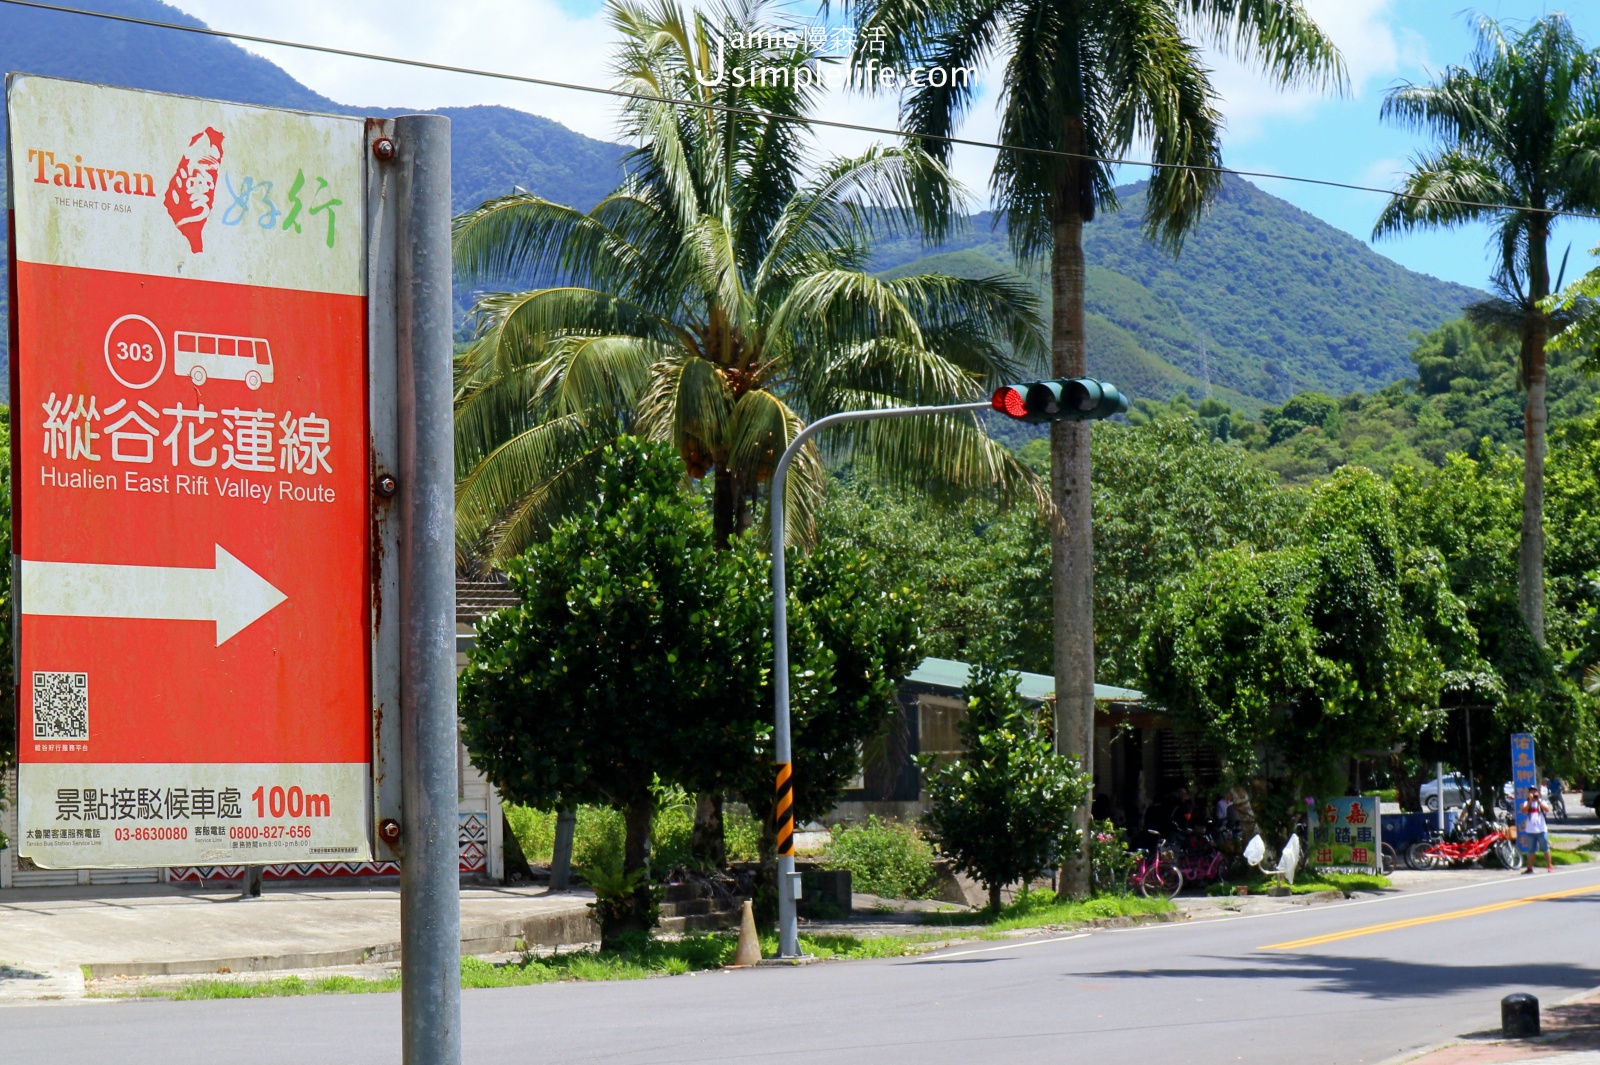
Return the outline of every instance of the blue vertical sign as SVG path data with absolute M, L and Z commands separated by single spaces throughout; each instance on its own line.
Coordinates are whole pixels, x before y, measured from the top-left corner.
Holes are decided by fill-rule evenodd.
M 1525 815 L 1521 810 L 1529 788 L 1539 786 L 1532 734 L 1518 733 L 1511 736 L 1511 755 L 1513 786 L 1512 799 L 1519 839 L 1523 838 Z

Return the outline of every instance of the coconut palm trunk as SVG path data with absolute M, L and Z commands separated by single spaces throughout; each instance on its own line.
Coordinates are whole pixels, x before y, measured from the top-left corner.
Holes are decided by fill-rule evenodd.
M 1519 558 L 1519 606 L 1530 632 L 1538 643 L 1544 645 L 1544 533 L 1543 529 L 1544 473 L 1548 416 L 1546 403 L 1547 377 L 1546 347 L 1550 331 L 1550 318 L 1539 306 L 1550 291 L 1548 260 L 1549 225 L 1536 221 L 1529 225 L 1529 301 L 1532 306 L 1524 318 L 1520 354 L 1526 383 L 1524 479 Z
M 1057 752 L 1077 759 L 1086 773 L 1093 774 L 1094 697 L 1093 558 L 1090 490 L 1091 478 L 1090 429 L 1087 422 L 1056 422 L 1051 425 L 1051 493 L 1059 518 L 1052 528 L 1053 659 L 1057 699 L 1055 739 Z M 1085 217 L 1076 168 L 1063 178 L 1053 230 L 1051 265 L 1052 312 L 1051 329 L 1052 373 L 1059 378 L 1087 376 L 1085 317 L 1086 270 L 1082 243 Z M 1064 859 L 1060 881 L 1067 894 L 1083 897 L 1090 892 L 1089 809 L 1087 803 L 1077 811 L 1076 821 L 1080 834 L 1080 851 Z

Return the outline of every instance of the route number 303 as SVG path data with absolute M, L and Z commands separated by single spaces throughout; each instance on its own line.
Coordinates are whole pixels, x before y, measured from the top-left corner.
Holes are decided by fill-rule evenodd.
M 114 345 L 115 356 L 118 360 L 141 362 L 155 362 L 155 353 L 152 345 L 145 343 L 118 341 Z

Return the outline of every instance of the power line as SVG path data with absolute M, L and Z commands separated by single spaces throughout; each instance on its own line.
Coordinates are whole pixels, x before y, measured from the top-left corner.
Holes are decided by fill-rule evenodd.
M 1410 193 L 1319 178 L 1191 164 L 1168 163 L 1101 156 L 925 133 L 810 117 L 778 114 L 754 109 L 656 95 L 353 50 L 77 8 L 31 0 L 0 0 L 2 4 L 233 40 L 466 75 L 652 103 L 691 108 L 744 117 L 868 133 L 883 136 L 1086 161 L 1105 165 L 1184 170 L 1292 182 L 1447 205 L 1594 220 L 1600 220 L 1600 214 L 1558 209 L 1528 207 Z

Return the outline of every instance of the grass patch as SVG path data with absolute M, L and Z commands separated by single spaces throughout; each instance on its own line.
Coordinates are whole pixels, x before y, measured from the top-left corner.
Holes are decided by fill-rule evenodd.
M 1176 908 L 1169 900 L 1149 899 L 1133 895 L 1105 896 L 1087 900 L 1058 899 L 1054 891 L 1042 890 L 1026 893 L 1002 908 L 998 915 L 985 912 L 929 913 L 923 915 L 922 924 L 937 926 L 982 926 L 991 931 L 1000 932 L 1069 925 L 1095 919 L 1165 913 Z
M 623 951 L 574 951 L 547 956 L 525 955 L 519 960 L 500 964 L 465 956 L 461 963 L 461 984 L 464 989 L 515 987 L 566 981 L 613 981 L 677 975 L 720 968 L 732 961 L 738 938 L 726 932 L 687 936 L 675 941 L 643 940 Z M 302 995 L 395 992 L 401 987 L 398 973 L 377 980 L 345 975 L 309 980 L 294 976 L 262 981 L 208 978 L 182 984 L 178 989 L 145 989 L 138 996 L 182 1000 L 282 997 Z M 826 959 L 847 960 L 898 957 L 918 954 L 949 937 L 923 934 L 904 937 L 890 936 L 859 937 L 847 935 L 800 936 L 801 951 Z M 772 957 L 779 951 L 776 935 L 762 936 L 763 956 Z
M 1580 850 L 1551 848 L 1551 859 L 1553 864 L 1562 866 L 1567 865 L 1584 864 L 1591 860 L 1588 855 Z
M 399 990 L 400 982 L 398 974 L 376 980 L 345 975 L 337 975 L 324 978 L 308 980 L 293 976 L 263 981 L 249 981 L 208 978 L 187 983 L 172 992 L 156 990 L 141 992 L 141 997 L 161 997 L 184 1001 L 197 1000 L 300 996 L 305 995 L 393 992 Z
M 1336 889 L 1347 897 L 1357 891 L 1379 891 L 1393 887 L 1389 877 L 1373 874 L 1330 873 L 1312 873 L 1301 876 L 1290 886 L 1292 895 L 1306 895 Z M 1250 895 L 1266 895 L 1277 879 L 1252 870 L 1252 875 L 1243 881 L 1221 882 L 1211 885 L 1206 894 L 1214 897 L 1235 895 L 1239 887 L 1245 887 Z

